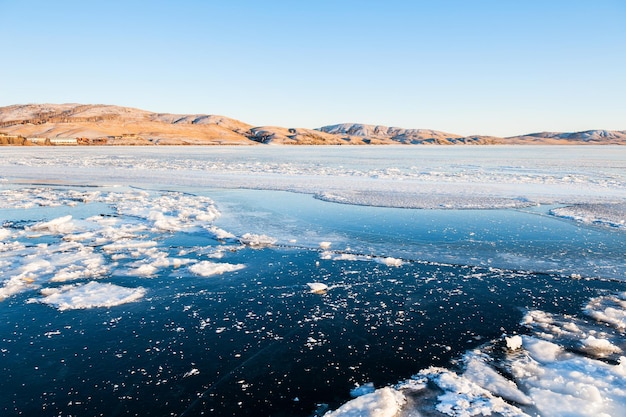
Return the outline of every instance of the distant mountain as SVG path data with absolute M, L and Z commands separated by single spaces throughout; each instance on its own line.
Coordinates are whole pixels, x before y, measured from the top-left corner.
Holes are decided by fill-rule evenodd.
M 217 115 L 156 113 L 138 109 L 109 105 L 55 104 L 30 104 L 0 107 L 0 144 L 52 144 L 57 143 L 74 144 L 141 145 L 211 145 L 292 144 L 321 145 L 412 144 L 626 144 L 626 131 L 612 131 L 598 130 L 570 133 L 543 132 L 507 138 L 487 136 L 466 136 L 426 129 L 415 129 L 351 123 L 339 124 L 313 129 L 266 126 L 255 127 L 235 119 Z
M 399 143 L 407 144 L 416 143 L 427 140 L 437 141 L 460 138 L 462 136 L 433 130 L 419 129 L 409 129 L 376 125 L 356 124 L 345 123 L 321 127 L 318 130 L 331 134 L 349 137 L 359 137 L 366 138 L 370 140 L 392 140 Z
M 540 140 L 565 141 L 581 143 L 597 144 L 618 143 L 622 144 L 626 143 L 626 131 L 591 130 L 587 131 L 575 132 L 546 132 L 534 133 L 513 138 L 511 139 L 525 140 L 527 141 L 535 139 Z
M 381 143 L 412 144 L 494 144 L 503 141 L 503 139 L 489 136 L 478 136 L 464 137 L 460 135 L 433 130 L 423 129 L 409 129 L 376 125 L 348 123 L 320 127 L 318 130 L 334 135 L 338 135 L 348 140 L 353 140 L 360 137 L 363 142 L 376 144 Z

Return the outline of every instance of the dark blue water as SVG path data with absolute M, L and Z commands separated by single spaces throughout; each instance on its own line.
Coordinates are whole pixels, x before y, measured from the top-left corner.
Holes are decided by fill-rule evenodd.
M 574 280 L 548 275 L 420 263 L 410 263 L 398 268 L 367 262 L 323 261 L 317 266 L 318 254 L 311 251 L 265 249 L 247 250 L 232 255 L 227 261 L 246 262 L 247 269 L 220 278 L 202 278 L 170 272 L 152 280 L 112 277 L 110 281 L 120 285 L 149 287 L 149 297 L 141 302 L 105 309 L 57 311 L 40 304 L 25 304 L 21 295 L 1 305 L 2 409 L 4 415 L 106 415 L 310 415 L 321 402 L 336 406 L 347 399 L 352 386 L 372 381 L 378 386 L 395 382 L 427 366 L 449 366 L 452 359 L 492 338 L 523 331 L 518 324 L 526 308 L 576 315 L 585 301 L 600 291 L 615 289 L 615 282 Z M 321 281 L 335 287 L 323 295 L 308 293 L 307 281 Z M 197 375 L 183 376 L 193 369 L 198 369 Z

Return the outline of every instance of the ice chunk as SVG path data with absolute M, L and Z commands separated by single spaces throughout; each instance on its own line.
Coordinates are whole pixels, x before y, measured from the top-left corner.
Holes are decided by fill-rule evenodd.
M 269 236 L 265 235 L 246 233 L 239 239 L 241 243 L 254 248 L 260 248 L 274 245 L 276 243 L 276 239 Z
M 513 401 L 522 404 L 531 404 L 532 400 L 518 388 L 514 382 L 505 378 L 485 362 L 489 359 L 487 355 L 483 355 L 472 353 L 465 356 L 464 360 L 466 369 L 463 375 L 464 377 L 492 393 L 507 400 Z M 521 337 L 520 339 L 520 347 L 521 345 Z
M 196 368 L 192 368 L 191 370 L 186 372 L 183 376 L 183 378 L 186 378 L 192 376 L 199 375 L 200 373 L 200 371 Z
M 587 224 L 594 224 L 620 228 L 626 228 L 626 204 L 622 203 L 608 204 L 600 203 L 594 204 L 582 204 L 552 209 L 549 214 Z
M 402 393 L 390 387 L 386 387 L 358 397 L 346 403 L 336 410 L 325 414 L 324 417 L 394 417 L 401 411 L 402 407 L 406 400 Z
M 311 283 L 307 283 L 311 293 L 319 294 L 323 294 L 324 293 L 328 290 L 328 286 L 326 284 L 319 282 L 315 282 Z
M 216 239 L 221 240 L 227 239 L 231 239 L 235 238 L 235 235 L 222 229 L 215 226 L 208 226 L 210 227 L 205 227 L 205 229 L 213 234 Z
M 387 257 L 383 258 L 377 258 L 377 262 L 381 263 L 388 266 L 393 266 L 398 267 L 402 266 L 404 262 L 400 259 L 395 258 L 391 257 Z
M 37 223 L 30 227 L 30 230 L 37 231 L 43 231 L 56 234 L 65 234 L 70 233 L 74 231 L 76 226 L 72 221 L 72 215 L 67 215 L 45 222 Z
M 522 345 L 522 340 L 521 336 L 517 335 L 516 335 L 509 337 L 505 337 L 506 344 L 508 349 L 514 351 L 520 349 Z
M 332 243 L 330 242 L 324 241 L 319 243 L 319 247 L 324 250 L 327 250 L 331 247 Z
M 461 417 L 483 415 L 495 415 L 527 417 L 527 414 L 517 407 L 507 403 L 500 397 L 483 388 L 466 377 L 460 376 L 453 372 L 442 368 L 432 367 L 420 372 L 419 376 L 426 377 L 440 387 L 445 392 L 437 397 L 438 403 L 436 406 L 437 411 L 450 416 L 457 416 Z M 513 395 L 523 398 L 523 394 L 520 392 Z M 510 387 L 506 387 L 508 392 Z
M 547 363 L 554 362 L 563 350 L 561 346 L 551 342 L 528 336 L 522 338 L 523 342 L 523 346 L 528 352 L 533 359 L 540 363 Z
M 143 249 L 152 247 L 157 246 L 157 242 L 153 241 L 134 240 L 130 239 L 125 239 L 114 243 L 108 244 L 103 246 L 102 249 L 106 252 L 115 252 L 132 249 Z
M 1 241 L 7 238 L 11 235 L 11 231 L 8 229 L 1 227 L 0 228 L 0 241 Z
M 612 365 L 593 359 L 571 353 L 557 353 L 561 350 L 555 345 L 549 342 L 540 343 L 536 338 L 524 337 L 524 347 L 532 349 L 531 356 L 519 356 L 512 360 L 510 367 L 512 373 L 518 380 L 518 384 L 527 388 L 530 397 L 541 415 L 552 416 L 601 416 L 622 415 L 626 405 L 626 382 L 623 365 Z M 534 356 L 539 356 L 541 361 L 534 360 Z M 543 353 L 536 354 L 540 347 Z
M 583 350 L 595 356 L 601 357 L 606 356 L 612 354 L 618 354 L 623 352 L 618 346 L 616 346 L 608 340 L 595 337 L 591 335 L 585 339 L 581 342 Z
M 201 261 L 189 267 L 190 271 L 198 275 L 206 277 L 214 275 L 220 275 L 224 273 L 236 271 L 245 268 L 244 264 L 217 263 L 209 261 Z
M 320 253 L 320 258 L 325 260 L 344 261 L 370 261 L 373 259 L 369 256 L 363 255 L 359 255 L 348 253 L 335 253 L 331 251 L 324 251 Z
M 132 288 L 124 287 L 108 283 L 100 283 L 92 281 L 86 284 L 76 285 L 66 285 L 58 288 L 42 290 L 43 298 L 30 300 L 34 302 L 39 302 L 53 306 L 60 310 L 77 309 L 86 309 L 98 307 L 111 307 L 123 304 L 134 302 L 140 299 L 145 295 L 146 291 L 143 287 Z
M 158 268 L 153 264 L 143 264 L 129 271 L 129 274 L 134 275 L 147 277 L 152 276 L 157 272 Z
M 151 211 L 148 216 L 148 220 L 152 221 L 155 229 L 162 231 L 177 231 L 183 228 L 183 224 L 178 218 L 171 216 L 167 216 L 161 212 L 155 211 Z
M 33 279 L 21 277 L 13 277 L 5 281 L 4 280 L 2 287 L 0 287 L 0 302 L 11 296 L 28 290 L 29 286 L 33 284 Z
M 595 297 L 591 299 L 585 308 L 585 313 L 596 320 L 604 322 L 622 331 L 626 328 L 626 291 L 615 295 Z

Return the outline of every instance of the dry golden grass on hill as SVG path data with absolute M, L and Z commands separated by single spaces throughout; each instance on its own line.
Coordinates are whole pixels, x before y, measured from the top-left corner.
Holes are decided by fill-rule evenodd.
M 544 144 L 626 144 L 626 131 L 593 131 L 570 133 L 557 133 L 545 132 L 506 138 L 487 136 L 465 136 L 425 129 L 413 129 L 348 123 L 322 127 L 318 129 L 294 128 L 271 126 L 254 127 L 238 120 L 216 115 L 183 115 L 164 113 L 155 113 L 143 110 L 110 105 L 52 104 L 9 105 L 0 109 L 0 145 L 50 144 L 61 143 L 63 139 L 67 139 L 63 144 L 98 145 L 247 145 L 270 144 L 307 145 L 343 145 L 424 144 L 447 145 Z

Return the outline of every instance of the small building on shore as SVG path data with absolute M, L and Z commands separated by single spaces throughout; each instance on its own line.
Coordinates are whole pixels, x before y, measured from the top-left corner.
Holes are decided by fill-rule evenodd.
M 46 145 L 48 140 L 48 138 L 42 137 L 29 137 L 28 136 L 27 141 L 33 144 L 40 145 Z
M 62 145 L 66 146 L 71 145 L 78 145 L 78 141 L 77 138 L 63 137 L 58 137 L 56 138 L 51 138 L 50 141 L 51 145 Z

